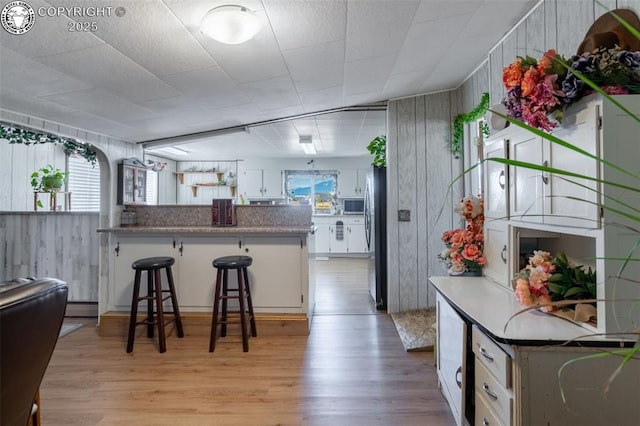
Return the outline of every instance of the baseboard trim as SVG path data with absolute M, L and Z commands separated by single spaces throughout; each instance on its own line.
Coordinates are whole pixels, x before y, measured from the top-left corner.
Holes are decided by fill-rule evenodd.
M 77 302 L 69 301 L 66 306 L 65 317 L 92 318 L 98 318 L 98 306 L 97 302 Z
M 303 336 L 309 334 L 309 321 L 305 314 L 256 313 L 255 316 L 257 329 L 260 336 Z M 128 332 L 129 318 L 129 312 L 110 311 L 100 315 L 99 328 L 99 335 L 103 337 L 126 337 Z M 181 312 L 184 332 L 186 336 L 210 336 L 211 313 L 188 312 Z M 229 325 L 229 333 L 240 333 L 239 325 Z M 167 327 L 167 333 L 172 334 L 175 328 L 173 323 Z M 137 333 L 143 332 L 144 327 L 138 326 Z M 145 316 L 139 315 L 137 320 L 142 320 Z

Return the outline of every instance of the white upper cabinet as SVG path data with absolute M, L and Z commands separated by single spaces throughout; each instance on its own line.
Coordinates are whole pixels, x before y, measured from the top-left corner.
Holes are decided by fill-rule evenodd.
M 248 198 L 283 198 L 283 186 L 282 171 L 278 169 L 249 169 L 244 172 L 243 188 L 241 190 L 244 196 Z
M 521 167 L 509 166 L 510 192 L 509 199 L 510 205 L 509 217 L 514 220 L 539 223 L 543 221 L 544 205 L 543 185 L 545 177 L 540 171 Z M 534 134 L 522 130 L 517 127 L 509 133 L 508 140 L 509 158 L 512 160 L 540 165 L 544 163 L 543 156 L 542 139 Z
M 339 171 L 338 180 L 338 198 L 357 198 L 364 197 L 364 193 L 366 184 L 366 177 L 369 169 L 343 169 Z
M 506 165 L 493 161 L 486 161 L 486 168 L 484 188 L 485 188 L 484 200 L 485 214 L 487 218 L 503 219 L 508 218 L 508 196 L 509 192 L 508 187 L 508 169 Z M 489 160 L 493 158 L 507 158 L 507 139 L 503 138 L 498 138 L 487 142 L 484 149 L 485 159 Z

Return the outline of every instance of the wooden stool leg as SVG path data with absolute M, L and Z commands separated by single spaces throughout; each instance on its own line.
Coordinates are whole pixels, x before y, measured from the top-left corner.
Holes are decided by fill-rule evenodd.
M 151 339 L 154 335 L 154 327 L 153 323 L 154 315 L 154 311 L 153 307 L 154 303 L 154 296 L 153 273 L 151 270 L 147 270 L 147 307 L 147 337 Z
M 228 292 L 228 271 L 225 267 L 223 270 L 223 282 L 222 295 L 224 296 L 222 299 L 221 327 L 221 337 L 225 337 L 227 333 L 228 308 L 228 298 L 227 300 Z
M 131 307 L 130 319 L 128 336 L 127 347 L 126 353 L 131 353 L 133 349 L 135 333 L 135 329 L 137 320 L 137 312 L 139 300 L 140 283 L 141 275 L 141 271 L 136 269 L 135 275 L 133 293 Z
M 249 284 L 247 268 L 242 268 L 243 270 L 245 288 L 246 296 L 248 304 L 248 310 L 250 317 L 250 322 L 251 332 L 253 337 L 257 337 L 257 331 L 254 314 L 253 309 L 252 300 L 250 290 L 250 284 Z
M 221 287 L 222 270 L 218 268 L 215 290 L 212 322 L 210 335 L 210 339 L 209 352 L 214 352 L 215 348 L 215 343 L 217 332 L 218 315 L 219 311 L 219 306 Z
M 248 352 L 248 340 L 246 318 L 245 294 L 244 287 L 245 286 L 243 278 L 241 269 L 237 269 L 238 291 L 239 300 L 240 322 L 241 330 L 243 345 L 243 352 Z
M 166 352 L 166 340 L 164 322 L 163 305 L 162 288 L 161 277 L 161 273 L 160 269 L 155 269 L 153 272 L 155 284 L 155 292 L 156 314 L 156 318 L 158 331 L 159 345 L 159 349 L 160 353 Z
M 167 267 L 166 272 L 171 299 L 174 318 L 176 323 L 177 335 L 181 339 L 184 335 L 183 328 L 175 289 L 172 273 L 171 267 Z

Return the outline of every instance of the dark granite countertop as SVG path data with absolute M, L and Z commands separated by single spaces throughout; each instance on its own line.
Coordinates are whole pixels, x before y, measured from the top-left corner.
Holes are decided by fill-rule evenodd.
M 308 234 L 311 230 L 311 226 L 282 226 L 277 226 L 133 226 L 105 228 L 99 228 L 96 232 L 115 233 L 134 233 L 157 234 L 240 234 Z

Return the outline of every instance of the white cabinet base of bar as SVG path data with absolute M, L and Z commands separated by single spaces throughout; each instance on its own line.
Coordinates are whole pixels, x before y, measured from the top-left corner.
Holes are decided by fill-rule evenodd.
M 205 335 L 209 332 L 216 275 L 212 262 L 217 257 L 232 255 L 247 255 L 253 257 L 253 263 L 248 269 L 253 304 L 260 335 L 307 335 L 309 328 L 309 303 L 313 303 L 313 297 L 309 295 L 309 262 L 307 238 L 304 234 L 249 234 L 238 233 L 204 234 L 157 233 L 151 234 L 123 232 L 119 233 L 113 232 L 110 238 L 110 280 L 106 308 L 100 316 L 100 335 L 125 335 L 132 298 L 134 274 L 131 264 L 142 257 L 169 256 L 176 258 L 172 270 L 185 331 L 188 335 L 199 334 Z M 232 272 L 229 276 L 229 285 L 233 288 L 236 284 L 236 275 Z M 163 270 L 161 277 L 165 286 L 166 276 Z

